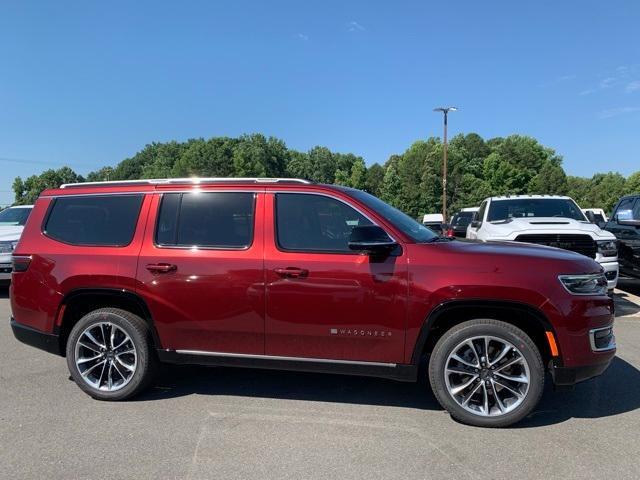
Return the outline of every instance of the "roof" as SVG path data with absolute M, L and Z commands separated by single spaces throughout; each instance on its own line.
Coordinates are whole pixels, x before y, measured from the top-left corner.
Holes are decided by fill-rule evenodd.
M 559 195 L 505 195 L 501 196 L 495 196 L 488 198 L 493 201 L 500 200 L 525 199 L 567 199 L 571 200 L 571 197 Z

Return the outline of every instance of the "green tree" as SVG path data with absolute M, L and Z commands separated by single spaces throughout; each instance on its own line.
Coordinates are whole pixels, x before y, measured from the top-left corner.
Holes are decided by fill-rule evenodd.
M 380 191 L 384 177 L 385 173 L 385 168 L 377 163 L 375 163 L 367 169 L 364 189 L 369 193 L 376 196 L 380 196 Z
M 50 169 L 45 171 L 39 175 L 32 175 L 23 181 L 20 177 L 16 177 L 13 184 L 13 188 L 15 196 L 15 203 L 20 205 L 29 204 L 33 204 L 43 190 L 57 188 L 61 185 L 67 183 L 72 183 L 83 182 L 84 178 L 76 173 L 70 168 L 65 166 L 57 170 Z
M 548 161 L 543 165 L 538 174 L 533 177 L 528 189 L 530 193 L 539 194 L 567 195 L 568 187 L 567 177 L 561 165 Z

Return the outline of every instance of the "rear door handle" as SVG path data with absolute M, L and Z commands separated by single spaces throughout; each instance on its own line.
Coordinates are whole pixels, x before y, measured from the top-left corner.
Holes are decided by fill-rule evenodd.
M 303 278 L 308 276 L 308 270 L 295 267 L 288 267 L 286 268 L 278 268 L 274 269 L 275 273 L 285 278 Z
M 173 264 L 163 263 L 158 263 L 156 264 L 148 264 L 146 265 L 146 269 L 152 272 L 157 273 L 168 273 L 177 270 L 177 266 Z

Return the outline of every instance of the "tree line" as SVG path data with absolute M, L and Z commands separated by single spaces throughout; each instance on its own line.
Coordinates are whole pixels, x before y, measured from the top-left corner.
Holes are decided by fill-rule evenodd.
M 404 153 L 392 155 L 383 165 L 375 163 L 367 167 L 363 158 L 351 153 L 338 153 L 319 145 L 304 153 L 288 148 L 283 140 L 258 134 L 236 137 L 220 137 L 191 139 L 184 142 L 151 143 L 135 154 L 112 167 L 106 166 L 83 177 L 68 167 L 48 170 L 24 179 L 17 177 L 13 184 L 16 204 L 31 204 L 44 189 L 74 182 L 198 176 L 207 177 L 298 177 L 322 183 L 339 184 L 368 191 L 416 218 L 426 213 L 440 213 L 442 206 L 442 167 L 443 145 L 440 139 L 435 137 L 414 142 Z M 599 207 L 609 212 L 621 195 L 640 191 L 640 170 L 627 178 L 616 172 L 599 173 L 590 178 L 567 176 L 562 166 L 562 157 L 533 138 L 521 134 L 484 140 L 478 133 L 458 134 L 450 140 L 448 151 L 447 202 L 450 215 L 464 207 L 477 206 L 484 198 L 495 195 L 518 194 L 560 194 L 572 196 L 582 208 Z

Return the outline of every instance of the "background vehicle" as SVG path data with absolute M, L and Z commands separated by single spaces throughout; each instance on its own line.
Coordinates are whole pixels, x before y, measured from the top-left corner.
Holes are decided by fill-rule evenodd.
M 472 222 L 476 212 L 478 211 L 479 207 L 471 207 L 467 208 L 464 208 L 453 216 L 450 223 L 448 227 L 447 234 L 448 237 L 456 237 L 465 238 L 468 225 Z
M 602 228 L 603 226 L 608 220 L 606 213 L 603 209 L 599 208 L 587 208 L 585 209 L 581 209 L 589 221 L 596 224 Z
M 547 367 L 557 385 L 570 385 L 604 372 L 615 354 L 612 299 L 606 295 L 606 281 L 598 264 L 587 257 L 535 245 L 447 241 L 376 197 L 358 190 L 289 179 L 176 179 L 70 185 L 44 192 L 38 200 L 13 257 L 14 269 L 11 287 L 12 330 L 22 342 L 65 356 L 71 375 L 80 388 L 96 399 L 119 400 L 131 397 L 149 385 L 159 361 L 368 375 L 416 382 L 422 359 L 428 358 L 429 381 L 438 400 L 455 418 L 470 424 L 495 427 L 509 425 L 525 417 L 540 400 Z
M 422 224 L 438 235 L 443 235 L 447 227 L 444 221 L 444 216 L 441 214 L 425 214 L 423 217 Z
M 640 194 L 636 194 L 623 197 L 614 207 L 612 216 L 605 225 L 605 229 L 615 235 L 618 241 L 618 258 L 620 265 L 620 270 L 622 274 L 638 278 L 640 278 Z
M 32 205 L 10 207 L 0 212 L 0 282 L 6 282 L 10 280 L 11 276 L 11 255 L 19 240 L 28 217 L 33 207 Z
M 614 235 L 589 222 L 578 206 L 570 197 L 538 195 L 524 196 L 513 196 L 491 197 L 482 202 L 476 218 L 468 227 L 467 238 L 489 241 L 513 241 L 539 244 L 572 251 L 594 259 L 603 267 L 610 290 L 616 287 L 618 275 L 617 247 Z

